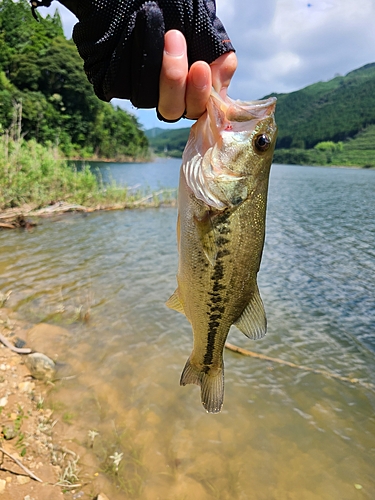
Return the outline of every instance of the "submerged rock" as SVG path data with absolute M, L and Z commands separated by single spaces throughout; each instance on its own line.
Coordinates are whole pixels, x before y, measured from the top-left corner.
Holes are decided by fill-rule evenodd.
M 59 359 L 60 353 L 64 352 L 64 347 L 71 337 L 71 333 L 67 330 L 61 327 L 44 323 L 39 323 L 30 329 L 27 334 L 27 343 L 35 352 L 42 352 L 55 360 Z
M 14 344 L 16 348 L 24 348 L 26 344 L 25 340 L 21 339 L 22 338 L 17 337 L 15 342 Z
M 50 380 L 54 378 L 56 371 L 55 363 L 46 355 L 41 353 L 36 352 L 26 356 L 25 363 L 33 377 L 40 380 Z

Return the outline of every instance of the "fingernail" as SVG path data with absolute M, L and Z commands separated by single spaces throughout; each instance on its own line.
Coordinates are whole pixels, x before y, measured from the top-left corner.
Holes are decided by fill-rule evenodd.
M 173 34 L 169 33 L 165 38 L 164 52 L 173 57 L 180 57 L 184 55 L 186 51 L 186 45 L 184 37 L 180 32 L 174 30 Z

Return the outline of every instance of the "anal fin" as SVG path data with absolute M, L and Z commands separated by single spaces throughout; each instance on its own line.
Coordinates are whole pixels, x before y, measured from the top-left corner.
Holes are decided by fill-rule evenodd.
M 185 312 L 182 304 L 179 298 L 178 294 L 178 290 L 177 288 L 170 298 L 166 301 L 166 306 L 172 309 L 185 315 Z
M 255 340 L 259 339 L 265 336 L 267 328 L 267 322 L 263 303 L 259 293 L 258 286 L 256 289 L 249 303 L 245 308 L 241 316 L 234 324 L 240 330 L 249 338 Z

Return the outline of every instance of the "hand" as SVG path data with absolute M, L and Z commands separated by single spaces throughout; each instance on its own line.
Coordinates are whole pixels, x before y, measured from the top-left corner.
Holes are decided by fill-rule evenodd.
M 178 120 L 186 110 L 186 118 L 197 119 L 205 112 L 212 85 L 219 94 L 224 96 L 237 66 L 237 58 L 234 52 L 229 52 L 222 55 L 210 65 L 203 61 L 197 61 L 188 69 L 186 41 L 182 33 L 176 30 L 170 30 L 165 35 L 164 55 L 160 79 L 160 86 L 158 110 L 161 115 L 168 120 Z

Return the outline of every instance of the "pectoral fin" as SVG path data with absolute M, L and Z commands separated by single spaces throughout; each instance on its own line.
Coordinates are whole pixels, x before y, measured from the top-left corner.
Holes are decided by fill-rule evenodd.
M 166 306 L 172 309 L 185 315 L 185 312 L 178 295 L 178 289 L 176 289 L 176 290 L 168 300 L 167 299 Z
M 215 240 L 215 234 L 211 218 L 208 212 L 207 215 L 201 220 L 195 220 L 198 233 L 201 244 L 205 255 L 212 266 L 214 266 L 216 260 L 217 254 L 217 246 Z
M 239 319 L 233 324 L 249 338 L 255 340 L 259 339 L 265 336 L 267 327 L 267 322 L 264 308 L 262 300 L 260 296 L 258 288 L 257 288 L 251 299 L 248 305 L 247 305 Z

